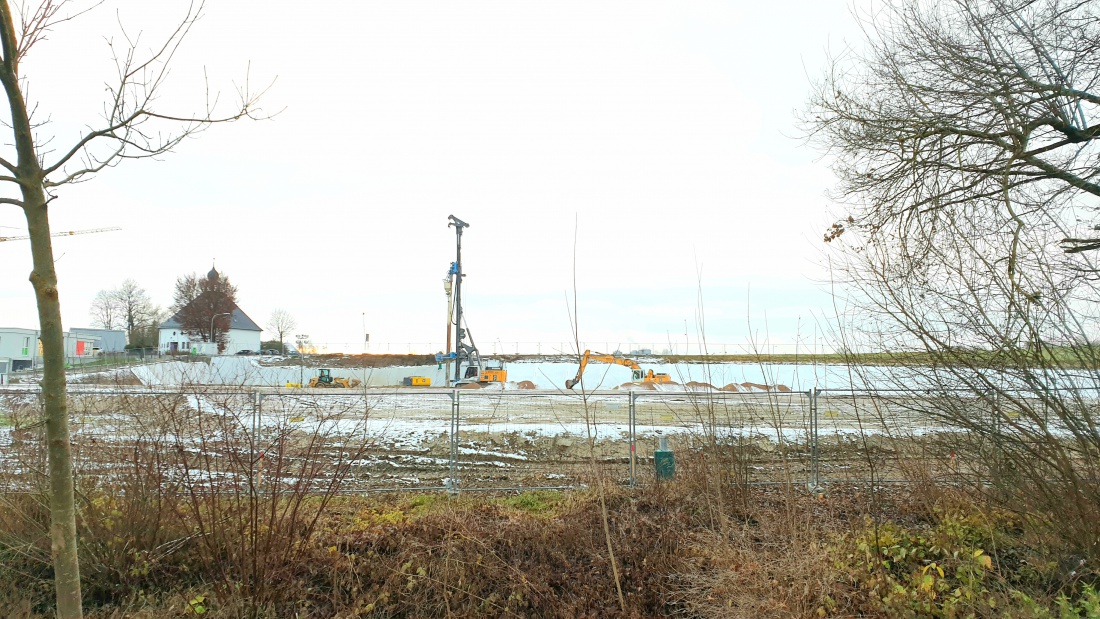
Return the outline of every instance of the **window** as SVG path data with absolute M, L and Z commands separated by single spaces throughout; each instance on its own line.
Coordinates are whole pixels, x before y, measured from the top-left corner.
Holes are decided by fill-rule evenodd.
M 22 352 L 20 353 L 24 356 L 29 355 L 30 341 L 30 337 L 25 337 L 23 341 Z

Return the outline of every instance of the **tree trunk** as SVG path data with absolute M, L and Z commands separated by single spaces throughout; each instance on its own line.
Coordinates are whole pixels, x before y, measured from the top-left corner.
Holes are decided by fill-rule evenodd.
M 33 269 L 30 278 L 35 290 L 39 316 L 43 360 L 42 399 L 45 409 L 51 516 L 50 534 L 57 604 L 57 617 L 61 619 L 79 619 L 82 615 L 80 577 L 77 551 L 76 516 L 67 405 L 63 330 L 48 218 L 43 192 L 39 188 L 37 206 L 29 206 L 36 201 L 28 199 L 25 210 L 33 258 Z M 34 191 L 24 191 L 25 199 L 30 195 Z
M 80 577 L 77 553 L 76 518 L 66 395 L 64 338 L 48 217 L 48 202 L 44 187 L 44 173 L 38 157 L 25 100 L 19 84 L 17 41 L 12 12 L 7 0 L 0 0 L 0 47 L 4 56 L 0 61 L 0 78 L 11 114 L 10 126 L 18 159 L 16 164 L 5 162 L 20 189 L 32 253 L 33 267 L 30 279 L 35 291 L 38 309 L 44 370 L 41 390 L 46 426 L 51 523 L 50 534 L 58 619 L 82 619 Z

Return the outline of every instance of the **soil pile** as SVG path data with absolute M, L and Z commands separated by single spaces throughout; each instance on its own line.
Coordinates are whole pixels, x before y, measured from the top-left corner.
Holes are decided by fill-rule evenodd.
M 308 365 L 316 367 L 347 368 L 365 368 L 430 365 L 437 363 L 433 355 L 423 355 L 409 354 L 405 355 L 389 354 L 361 354 L 357 355 L 337 354 L 308 355 Z M 287 359 L 281 361 L 277 365 L 298 365 L 298 359 Z
M 646 390 L 655 391 L 657 388 L 655 383 L 637 382 L 626 382 L 614 389 L 633 390 Z
M 776 390 L 774 391 L 785 393 L 791 392 L 791 388 L 783 384 L 771 385 L 749 382 L 745 382 L 739 385 L 748 391 L 756 390 L 769 391 Z M 728 388 L 731 385 L 727 385 Z

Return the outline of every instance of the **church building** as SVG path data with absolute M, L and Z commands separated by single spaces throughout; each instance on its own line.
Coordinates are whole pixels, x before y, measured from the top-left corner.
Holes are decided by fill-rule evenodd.
M 162 354 L 191 354 L 214 355 L 219 354 L 216 343 L 202 341 L 201 336 L 197 335 L 192 336 L 183 330 L 179 314 L 186 312 L 186 308 L 159 325 L 159 349 Z M 261 335 L 262 329 L 234 303 L 228 330 L 224 336 L 225 347 L 219 353 L 224 354 L 235 354 L 241 351 L 259 352 L 261 347 Z M 207 275 L 208 280 L 216 281 L 220 276 L 213 267 Z

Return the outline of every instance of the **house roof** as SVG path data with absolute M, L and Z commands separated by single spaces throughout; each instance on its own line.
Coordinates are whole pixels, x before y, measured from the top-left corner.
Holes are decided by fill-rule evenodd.
M 232 314 L 229 329 L 234 330 L 261 331 L 263 330 L 239 308 L 235 304 Z M 175 314 L 160 325 L 158 329 L 180 329 L 182 325 L 177 314 Z
M 256 331 L 262 331 L 262 328 L 260 327 L 245 314 L 239 307 L 235 307 L 231 319 L 230 329 Z

